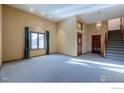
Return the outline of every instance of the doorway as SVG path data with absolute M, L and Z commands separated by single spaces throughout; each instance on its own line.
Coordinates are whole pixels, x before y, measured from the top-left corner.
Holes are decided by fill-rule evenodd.
M 101 52 L 101 36 L 99 35 L 93 35 L 92 38 L 92 53 L 96 53 L 100 54 Z
M 79 33 L 78 31 L 77 36 L 77 53 L 78 57 L 80 55 L 82 55 L 82 33 Z

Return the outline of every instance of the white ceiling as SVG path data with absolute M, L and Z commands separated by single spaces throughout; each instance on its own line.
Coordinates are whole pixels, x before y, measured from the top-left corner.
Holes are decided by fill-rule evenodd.
M 34 11 L 30 13 L 32 13 L 36 15 L 41 16 L 52 21 L 57 22 L 69 17 L 76 15 L 78 16 L 87 23 L 90 24 L 95 23 L 98 19 L 98 15 L 97 11 L 101 11 L 101 20 L 104 21 L 110 19 L 116 18 L 124 15 L 124 6 L 123 4 L 117 5 L 119 4 L 13 4 L 9 6 L 12 6 L 27 12 L 30 12 L 30 9 L 33 9 Z

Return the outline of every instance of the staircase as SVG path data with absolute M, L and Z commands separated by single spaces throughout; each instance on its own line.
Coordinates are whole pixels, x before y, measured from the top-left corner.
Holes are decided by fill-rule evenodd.
M 115 30 L 117 31 L 109 31 L 108 34 L 108 43 L 106 53 L 106 57 L 109 58 L 116 60 L 124 61 L 124 42 L 121 31 L 119 30 Z

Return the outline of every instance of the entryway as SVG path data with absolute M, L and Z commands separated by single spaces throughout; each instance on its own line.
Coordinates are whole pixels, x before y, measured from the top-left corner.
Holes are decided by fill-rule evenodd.
M 77 53 L 78 57 L 80 55 L 82 55 L 82 33 L 79 33 L 78 31 L 77 36 Z
M 92 53 L 96 53 L 100 54 L 101 52 L 101 36 L 99 35 L 93 35 L 92 38 Z

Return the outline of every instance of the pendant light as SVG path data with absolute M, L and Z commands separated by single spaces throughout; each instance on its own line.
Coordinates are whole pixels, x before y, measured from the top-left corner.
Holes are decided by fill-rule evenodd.
M 97 30 L 101 30 L 100 29 L 102 25 L 102 23 L 100 19 L 100 11 L 98 11 L 98 19 L 96 23 L 96 26 Z

